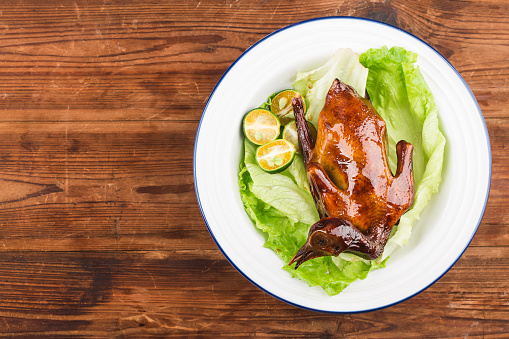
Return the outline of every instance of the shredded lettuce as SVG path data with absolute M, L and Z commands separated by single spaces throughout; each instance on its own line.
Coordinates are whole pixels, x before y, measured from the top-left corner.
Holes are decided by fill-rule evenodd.
M 439 128 L 437 108 L 432 94 L 416 64 L 417 55 L 402 48 L 370 49 L 359 57 L 348 49 L 339 50 L 325 65 L 312 71 L 298 74 L 293 88 L 302 93 L 309 105 L 306 117 L 316 124 L 327 93 L 335 77 L 353 86 L 359 94 L 367 91 L 374 106 L 386 122 L 389 140 L 389 164 L 394 171 L 397 162 L 394 144 L 403 139 L 414 145 L 414 174 L 416 186 L 416 194 L 413 208 L 403 215 L 397 228 L 386 245 L 383 258 L 376 260 L 364 260 L 353 254 L 344 253 L 338 257 L 321 257 L 305 262 L 296 270 L 287 264 L 306 240 L 310 226 L 319 218 L 313 199 L 310 193 L 304 163 L 298 154 L 289 168 L 278 174 L 265 173 L 257 164 L 255 158 L 255 147 L 245 139 L 244 146 L 244 156 L 240 164 L 239 179 L 240 193 L 246 212 L 257 228 L 266 234 L 265 247 L 272 249 L 284 262 L 283 268 L 294 277 L 301 279 L 311 286 L 320 286 L 330 295 L 336 295 L 357 279 L 364 279 L 370 271 L 385 266 L 389 254 L 396 248 L 403 245 L 408 241 L 413 225 L 433 194 L 438 191 L 441 179 L 445 139 Z

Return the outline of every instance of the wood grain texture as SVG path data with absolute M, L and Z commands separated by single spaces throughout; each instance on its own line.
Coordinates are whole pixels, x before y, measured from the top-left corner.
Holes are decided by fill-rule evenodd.
M 509 333 L 509 2 L 500 0 L 466 1 L 429 0 L 421 1 L 336 1 L 328 0 L 120 1 L 6 0 L 0 7 L 0 334 L 27 337 L 187 337 L 250 336 L 306 338 L 354 337 L 361 338 L 479 337 L 506 338 Z M 237 57 L 256 41 L 275 30 L 300 20 L 339 15 L 370 18 L 398 26 L 423 39 L 449 59 L 471 88 L 482 109 L 491 140 L 493 163 L 492 187 L 485 216 L 469 248 L 453 268 L 428 290 L 396 306 L 370 313 L 345 315 L 328 315 L 295 308 L 269 296 L 252 285 L 229 264 L 210 237 L 199 210 L 193 186 L 193 151 L 195 135 L 204 105 L 220 77 Z

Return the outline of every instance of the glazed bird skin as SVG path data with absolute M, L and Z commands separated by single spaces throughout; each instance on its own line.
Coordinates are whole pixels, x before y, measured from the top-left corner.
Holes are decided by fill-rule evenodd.
M 368 100 L 357 94 L 353 88 L 336 79 L 327 94 L 325 104 L 319 116 L 316 142 L 313 146 L 303 109 L 302 98 L 295 98 L 293 104 L 300 143 L 311 192 L 321 219 L 310 228 L 307 242 L 297 253 L 289 264 L 296 263 L 296 268 L 305 261 L 325 255 L 337 255 L 343 252 L 352 252 L 368 259 L 378 258 L 382 253 L 391 231 L 400 218 L 413 204 L 415 191 L 412 167 L 412 145 L 403 140 L 396 145 L 397 163 L 396 173 L 393 175 L 389 167 L 387 152 L 387 135 L 385 123 Z

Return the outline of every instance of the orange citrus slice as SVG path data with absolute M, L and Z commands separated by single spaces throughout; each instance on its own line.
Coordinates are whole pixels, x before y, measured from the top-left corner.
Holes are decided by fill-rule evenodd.
M 256 160 L 260 167 L 265 171 L 270 173 L 274 173 L 282 171 L 290 165 L 294 158 L 296 152 L 294 147 L 291 143 L 286 140 L 282 139 L 278 139 L 273 141 L 259 147 L 256 152 Z
M 250 111 L 245 116 L 243 120 L 243 131 L 247 139 L 256 145 L 263 145 L 274 140 L 279 136 L 281 124 L 278 118 L 274 114 L 267 110 L 259 108 Z
M 282 133 L 282 139 L 289 141 L 295 148 L 297 153 L 301 154 L 300 143 L 299 145 L 298 133 L 296 124 L 295 120 L 293 120 L 285 126 Z M 315 142 L 316 141 L 317 133 L 316 129 L 312 123 L 308 121 L 307 120 L 307 125 L 308 125 L 313 142 Z
M 292 99 L 297 96 L 300 96 L 300 93 L 291 89 L 287 89 L 289 90 L 284 90 L 278 93 L 272 98 L 270 110 L 280 119 L 282 124 L 284 125 L 294 119 L 293 110 Z M 305 100 L 303 100 L 303 107 L 305 113 L 306 107 Z

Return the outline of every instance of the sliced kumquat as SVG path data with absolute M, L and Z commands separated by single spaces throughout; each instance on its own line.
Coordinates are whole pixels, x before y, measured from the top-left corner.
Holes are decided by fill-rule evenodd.
M 256 152 L 256 160 L 260 167 L 265 171 L 270 173 L 274 173 L 282 171 L 290 165 L 294 158 L 296 152 L 295 148 L 291 143 L 286 140 L 278 139 L 273 141 L 259 147 Z
M 280 119 L 282 124 L 285 125 L 294 119 L 292 101 L 294 97 L 300 96 L 300 93 L 291 89 L 281 91 L 274 96 L 271 101 L 271 105 L 270 110 Z M 303 104 L 304 112 L 306 111 L 306 107 L 305 100 L 303 100 Z
M 297 153 L 301 154 L 301 151 L 298 137 L 298 133 L 296 124 L 295 120 L 293 120 L 284 127 L 282 134 L 282 139 L 289 141 L 295 148 Z M 316 141 L 317 133 L 316 129 L 312 123 L 308 121 L 307 123 L 313 142 L 315 142 Z
M 277 116 L 275 116 L 271 111 L 259 108 L 250 111 L 245 116 L 243 120 L 243 131 L 247 139 L 256 145 L 263 145 L 274 140 L 279 136 L 281 124 Z

